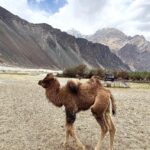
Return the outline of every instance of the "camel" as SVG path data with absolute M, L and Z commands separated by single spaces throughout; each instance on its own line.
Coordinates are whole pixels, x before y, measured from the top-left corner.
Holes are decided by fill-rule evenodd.
M 93 115 L 97 121 L 101 128 L 101 131 L 100 138 L 95 148 L 95 150 L 100 150 L 102 143 L 103 140 L 107 132 L 108 131 L 109 131 L 110 139 L 110 143 L 109 150 L 113 150 L 113 144 L 115 133 L 115 127 L 113 122 L 111 118 L 110 107 L 111 104 L 112 106 L 112 114 L 115 115 L 116 111 L 116 107 L 114 98 L 110 91 L 109 90 L 104 88 L 99 80 L 94 76 L 86 82 L 84 83 L 77 82 L 70 80 L 67 83 L 67 84 L 60 88 L 60 84 L 56 77 L 52 74 L 48 73 L 44 79 L 39 81 L 38 84 L 44 88 L 46 92 L 46 96 L 49 101 L 55 105 L 55 106 L 60 107 L 64 106 L 65 107 L 66 119 L 66 133 L 65 140 L 63 144 L 65 146 L 67 146 L 68 142 L 70 136 L 74 138 L 76 143 L 80 149 L 85 150 L 85 147 L 79 139 L 76 134 L 74 126 L 74 123 L 76 119 L 76 113 L 87 110 L 90 108 Z

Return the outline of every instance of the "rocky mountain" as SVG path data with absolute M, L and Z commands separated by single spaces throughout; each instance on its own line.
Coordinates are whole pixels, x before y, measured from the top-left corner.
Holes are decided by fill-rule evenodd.
M 136 35 L 132 37 L 130 36 L 125 35 L 124 33 L 116 29 L 112 28 L 105 28 L 101 30 L 98 30 L 95 34 L 88 36 L 86 36 L 86 40 L 87 39 L 90 41 L 97 43 L 101 43 L 105 45 L 109 46 L 110 50 L 118 56 L 124 63 L 128 64 L 129 65 L 131 70 L 146 71 L 150 71 L 150 42 L 145 39 L 144 36 L 140 35 Z
M 119 55 L 121 59 L 122 57 L 123 62 L 127 63 L 130 67 L 131 70 L 146 71 L 150 71 L 150 52 L 145 50 L 143 51 L 142 49 L 140 52 L 140 48 L 136 45 L 132 44 L 126 44 L 125 46 L 121 48 L 118 52 L 118 57 Z
M 150 71 L 150 42 L 146 40 L 143 36 L 136 35 L 136 36 L 130 38 L 129 42 L 119 50 L 117 54 L 118 54 L 118 55 L 123 61 L 129 65 L 132 70 L 146 71 Z
M 101 44 L 89 42 L 88 40 L 81 38 L 77 38 L 59 30 L 54 28 L 47 24 L 33 24 L 26 21 L 12 14 L 8 11 L 1 7 L 0 8 L 0 63 L 21 67 L 38 68 L 63 69 L 67 67 L 75 66 L 81 64 L 85 64 L 92 67 L 99 67 L 113 69 L 124 69 L 126 70 L 130 68 L 125 64 L 114 54 L 110 51 L 108 47 Z
M 146 71 L 150 71 L 150 42 L 145 39 L 144 36 L 140 35 L 136 35 L 132 37 L 130 36 L 125 35 L 124 33 L 116 29 L 112 28 L 106 28 L 96 32 L 94 35 L 88 37 L 88 40 L 95 42 L 102 43 L 106 45 L 108 45 L 112 52 L 116 53 L 119 58 L 130 67 L 131 70 Z
M 146 52 L 144 51 L 150 52 L 150 42 L 145 39 L 144 36 L 140 35 L 136 35 L 134 36 L 129 38 L 128 43 L 129 44 L 136 45 L 137 46 L 137 50 L 139 53 Z
M 128 40 L 128 36 L 127 36 L 122 32 L 116 29 L 112 28 L 104 28 L 104 29 L 96 31 L 93 35 L 87 36 L 87 38 L 90 42 L 91 41 L 98 43 L 101 43 L 105 45 L 110 46 L 108 47 L 112 50 L 111 51 L 115 53 L 126 44 Z

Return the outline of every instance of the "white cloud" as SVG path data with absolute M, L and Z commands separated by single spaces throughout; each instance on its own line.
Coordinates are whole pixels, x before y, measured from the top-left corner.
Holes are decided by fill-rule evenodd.
M 44 22 L 48 23 L 54 27 L 59 28 L 63 30 L 68 30 L 73 28 L 79 31 L 84 34 L 91 34 L 95 32 L 95 31 L 104 27 L 112 27 L 117 28 L 129 35 L 142 34 L 149 39 L 150 36 L 150 30 L 149 26 L 150 22 L 150 0 L 67 0 L 67 4 L 63 7 L 59 9 L 59 11 L 54 14 L 49 14 L 45 11 L 37 10 L 33 9 L 28 5 L 27 0 L 20 0 L 16 2 L 15 0 L 0 0 L 0 5 L 23 18 L 31 22 L 37 23 Z M 56 0 L 57 3 L 60 0 Z M 41 0 L 36 0 L 39 1 Z
M 60 28 L 64 30 L 68 30 L 72 28 L 74 28 L 85 34 L 89 34 L 94 32 L 97 25 L 96 23 L 97 23 L 98 14 L 103 10 L 103 8 L 107 1 L 105 0 L 93 0 L 91 4 L 91 0 L 68 0 L 68 4 L 66 5 L 62 8 L 58 12 L 53 15 L 49 17 L 49 23 L 50 23 L 56 27 Z
M 42 10 L 33 9 L 32 10 L 29 6 L 27 2 L 27 0 L 19 0 L 16 4 L 15 0 L 0 0 L 0 6 L 4 7 L 5 8 L 14 14 L 19 16 L 24 19 L 28 20 L 28 21 L 36 23 L 37 21 L 37 23 L 44 22 L 46 21 L 49 15 L 49 14 Z

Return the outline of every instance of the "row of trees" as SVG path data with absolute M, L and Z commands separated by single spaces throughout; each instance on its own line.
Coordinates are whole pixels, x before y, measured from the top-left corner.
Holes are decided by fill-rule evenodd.
M 67 77 L 84 78 L 89 78 L 94 75 L 99 76 L 102 80 L 105 79 L 105 75 L 109 73 L 110 74 L 114 75 L 115 80 L 116 79 L 120 79 L 136 81 L 150 81 L 150 72 L 141 72 L 135 71 L 137 72 L 120 71 L 112 71 L 100 69 L 90 69 L 85 65 L 81 64 L 83 65 L 81 65 L 74 67 L 66 69 L 65 69 L 61 75 L 59 73 L 59 76 Z

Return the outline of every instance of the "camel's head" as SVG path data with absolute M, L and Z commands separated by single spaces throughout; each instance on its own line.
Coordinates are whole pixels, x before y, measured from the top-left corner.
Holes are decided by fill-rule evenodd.
M 51 86 L 52 83 L 56 80 L 53 74 L 52 73 L 48 73 L 44 79 L 39 81 L 38 84 L 44 88 L 46 89 Z

